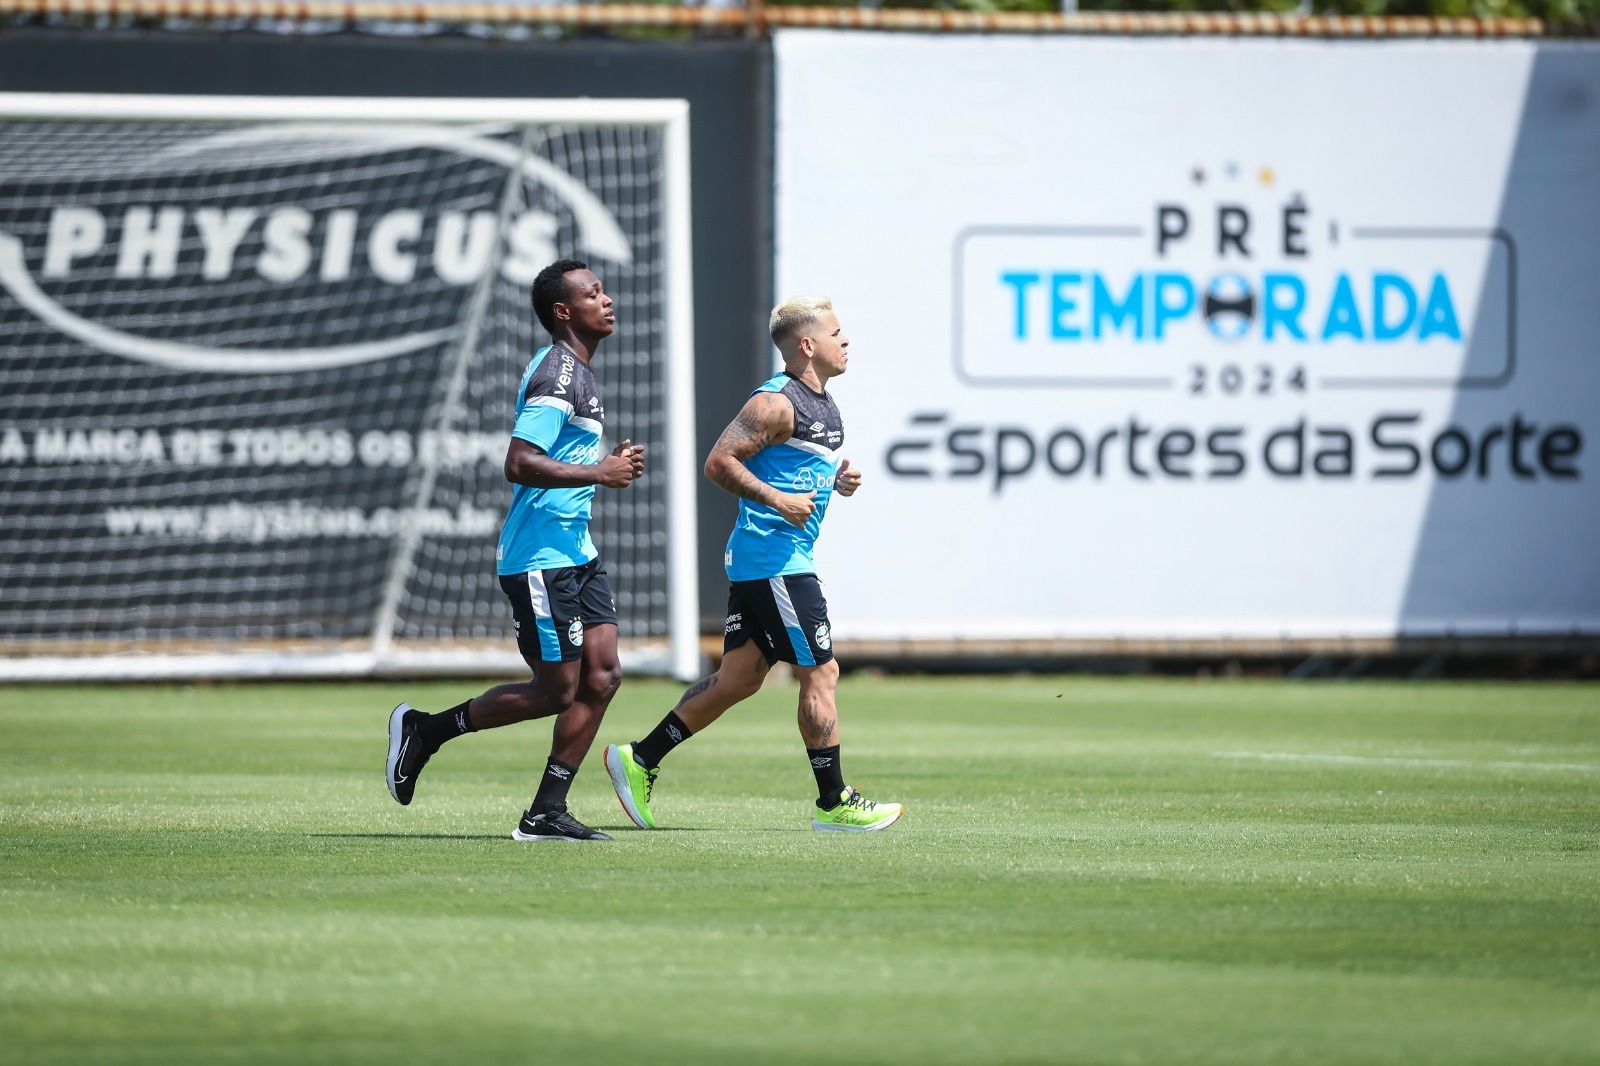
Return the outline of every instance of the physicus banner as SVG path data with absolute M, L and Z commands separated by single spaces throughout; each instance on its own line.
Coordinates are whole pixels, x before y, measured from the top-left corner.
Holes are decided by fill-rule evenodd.
M 31 98 L 0 97 L 0 503 L 0 643 L 67 647 L 256 641 L 275 647 L 363 639 L 383 629 L 413 639 L 479 641 L 506 633 L 504 601 L 493 581 L 495 540 L 509 495 L 502 469 L 517 381 L 538 343 L 526 292 L 538 269 L 562 254 L 590 260 L 627 313 L 600 373 L 618 426 L 642 439 L 663 422 L 665 183 L 660 129 L 634 122 L 421 119 L 439 101 L 346 102 L 347 112 L 305 100 L 87 98 L 66 119 L 35 115 Z M 666 573 L 644 558 L 617 579 L 626 636 L 665 632 Z M 605 551 L 631 560 L 631 520 L 666 534 L 666 477 L 629 496 L 629 516 L 610 499 L 597 505 Z M 128 118 L 118 108 L 154 109 Z
M 846 420 L 846 454 L 867 473 L 861 494 L 832 508 L 818 556 L 838 637 L 1310 637 L 1597 632 L 1600 628 L 1600 495 L 1594 483 L 1600 424 L 1600 49 L 1591 44 L 960 38 L 788 31 L 778 38 L 778 289 L 832 295 L 852 344 L 849 372 L 833 386 Z

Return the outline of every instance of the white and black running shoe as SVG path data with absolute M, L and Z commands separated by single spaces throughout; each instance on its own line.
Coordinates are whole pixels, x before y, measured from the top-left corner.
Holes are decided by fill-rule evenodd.
M 512 840 L 524 842 L 559 841 L 609 841 L 613 838 L 607 834 L 588 828 L 564 810 L 536 814 L 531 810 L 524 814 L 518 826 L 511 834 Z
M 389 721 L 389 742 L 386 766 L 386 782 L 393 798 L 402 805 L 408 805 L 412 799 L 417 778 L 433 753 L 422 741 L 418 733 L 418 725 L 426 717 L 426 713 L 413 708 L 403 701 L 392 712 Z

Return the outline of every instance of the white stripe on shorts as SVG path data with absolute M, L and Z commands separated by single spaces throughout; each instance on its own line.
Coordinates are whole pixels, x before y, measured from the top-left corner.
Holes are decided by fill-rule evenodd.
M 542 571 L 534 570 L 526 574 L 529 594 L 532 608 L 536 618 L 552 619 L 548 593 L 543 576 Z
M 782 577 L 774 577 L 769 579 L 769 586 L 773 594 L 781 619 L 786 628 L 797 631 L 800 629 L 800 624 L 787 587 Z

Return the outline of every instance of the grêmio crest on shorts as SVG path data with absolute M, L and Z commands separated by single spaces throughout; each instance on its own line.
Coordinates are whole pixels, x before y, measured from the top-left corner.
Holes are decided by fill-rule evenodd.
M 519 386 L 512 436 L 536 446 L 559 462 L 594 465 L 600 461 L 605 412 L 592 370 L 568 348 L 558 343 L 539 350 L 530 361 Z M 588 531 L 594 485 L 570 488 L 539 488 L 517 485 L 502 529 L 497 556 L 497 573 L 504 575 L 582 565 L 598 555 Z

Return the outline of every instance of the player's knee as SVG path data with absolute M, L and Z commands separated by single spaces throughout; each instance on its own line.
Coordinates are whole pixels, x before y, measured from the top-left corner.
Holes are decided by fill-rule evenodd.
M 586 703 L 598 701 L 602 704 L 612 698 L 621 686 L 623 674 L 619 661 L 610 663 L 587 666 L 584 672 L 582 688 Z
M 760 690 L 764 674 L 757 672 L 736 672 L 723 674 L 719 671 L 718 686 L 726 686 L 726 691 L 734 697 L 736 701 L 741 701 L 750 697 Z
M 526 683 L 503 686 L 492 693 L 494 714 L 504 722 L 529 720 L 561 712 L 574 701 L 576 686 L 547 676 Z
M 539 691 L 530 701 L 530 706 L 537 706 L 544 714 L 558 714 L 563 712 L 576 701 L 580 684 L 579 678 L 575 672 L 572 676 L 548 677 L 542 679 L 538 687 Z
M 802 690 L 807 692 L 824 691 L 834 691 L 840 675 L 837 659 L 829 661 L 799 673 Z

